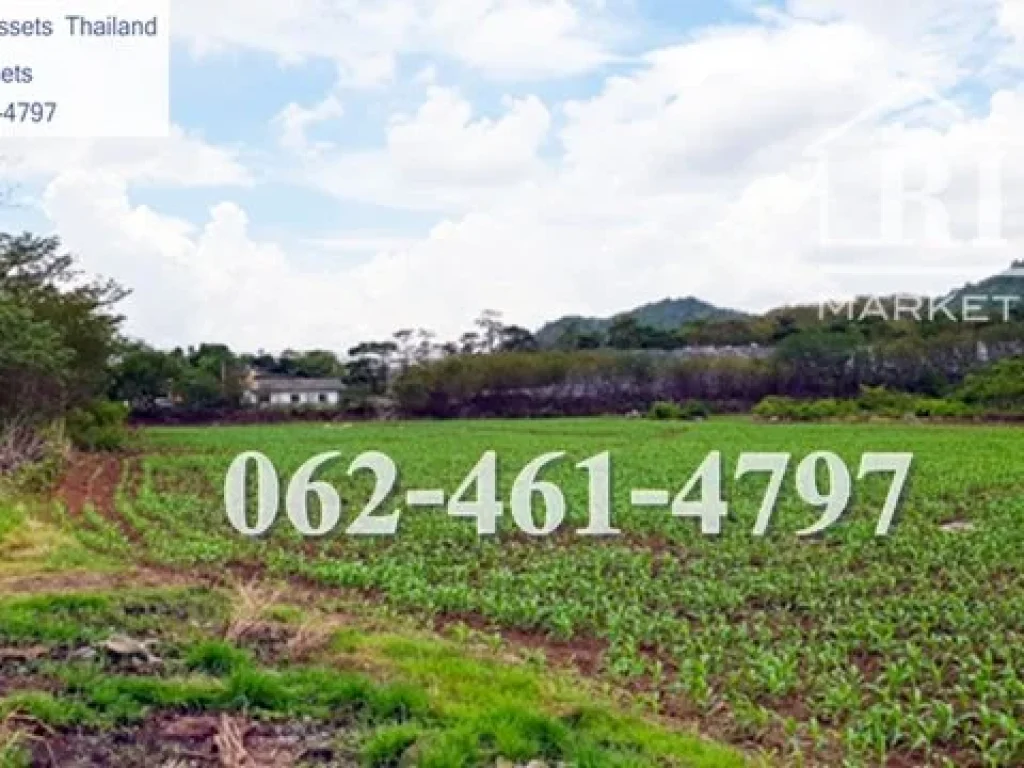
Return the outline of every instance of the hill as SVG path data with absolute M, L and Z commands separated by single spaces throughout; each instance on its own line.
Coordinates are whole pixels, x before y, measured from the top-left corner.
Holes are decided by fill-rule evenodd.
M 1017 301 L 1010 304 L 1019 307 L 1021 302 L 1020 296 L 1024 296 L 1024 259 L 1012 263 L 1009 269 L 987 278 L 977 283 L 970 283 L 952 292 L 954 296 L 953 303 L 958 303 L 965 297 L 973 297 L 977 300 L 988 298 L 998 302 L 999 297 L 1017 297 Z
M 646 305 L 609 317 L 567 316 L 546 324 L 535 335 L 541 346 L 552 347 L 570 329 L 581 334 L 606 334 L 616 319 L 629 316 L 639 325 L 665 331 L 672 331 L 687 323 L 703 320 L 723 320 L 745 317 L 745 314 L 731 309 L 721 308 L 694 297 L 667 299 Z

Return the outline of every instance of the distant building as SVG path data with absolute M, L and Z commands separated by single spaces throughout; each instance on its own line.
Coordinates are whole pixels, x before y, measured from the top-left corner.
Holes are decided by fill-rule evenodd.
M 342 381 L 336 378 L 307 378 L 264 375 L 252 371 L 245 379 L 242 398 L 243 405 L 259 407 L 329 407 L 339 405 L 341 398 L 341 394 L 345 387 Z

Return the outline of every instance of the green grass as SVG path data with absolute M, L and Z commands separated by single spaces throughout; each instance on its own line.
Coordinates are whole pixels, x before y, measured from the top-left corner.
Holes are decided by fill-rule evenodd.
M 18 530 L 26 523 L 27 515 L 24 505 L 17 504 L 7 500 L 0 500 L 0 547 L 4 546 L 6 541 Z
M 476 654 L 468 654 L 461 644 L 424 637 L 382 632 L 370 633 L 356 629 L 337 632 L 332 646 L 345 658 L 366 661 L 396 677 L 431 690 L 440 713 L 456 721 L 474 724 L 475 730 L 501 746 L 503 756 L 524 761 L 544 755 L 546 746 L 538 740 L 543 736 L 565 741 L 564 728 L 571 728 L 582 744 L 602 744 L 623 759 L 646 755 L 685 755 L 684 764 L 696 766 L 728 764 L 733 758 L 720 747 L 699 740 L 687 732 L 676 732 L 649 722 L 639 716 L 616 712 L 595 701 L 595 692 L 579 685 L 579 681 L 523 664 L 512 665 Z M 564 713 L 559 722 L 535 718 L 536 702 L 544 702 L 547 710 Z
M 0 599 L 0 641 L 44 645 L 51 651 L 19 671 L 41 681 L 38 690 L 22 690 L 0 697 L 0 726 L 13 716 L 45 726 L 45 733 L 119 730 L 121 736 L 153 714 L 241 713 L 263 721 L 322 722 L 341 733 L 356 734 L 361 758 L 366 766 L 416 765 L 453 766 L 491 764 L 500 758 L 522 760 L 541 758 L 583 766 L 663 765 L 696 768 L 739 768 L 746 763 L 737 753 L 622 714 L 612 706 L 554 694 L 571 689 L 569 681 L 527 670 L 515 674 L 495 662 L 474 661 L 447 642 L 412 638 L 403 650 L 400 636 L 360 632 L 355 649 L 379 671 L 376 677 L 346 668 L 346 656 L 328 650 L 316 664 L 258 664 L 249 651 L 217 639 L 229 622 L 225 595 L 191 590 L 149 590 L 124 594 Z M 114 632 L 155 639 L 164 661 L 157 672 L 128 671 L 113 658 L 101 654 L 88 662 L 60 652 L 91 645 Z M 23 765 L 26 745 L 13 730 L 0 729 L 0 766 Z M 487 689 L 489 699 L 477 698 L 460 678 L 468 675 L 477 694 Z M 419 659 L 425 655 L 441 664 L 428 670 Z M 459 687 L 460 707 L 451 706 L 456 683 Z M 153 617 L 177 618 L 177 622 L 152 622 Z M 549 700 L 528 694 L 551 692 Z
M 270 573 L 364 591 L 385 606 L 421 617 L 463 615 L 498 626 L 569 641 L 597 641 L 604 647 L 602 673 L 657 713 L 681 708 L 721 738 L 767 745 L 796 761 L 799 755 L 872 765 L 897 754 L 921 764 L 1010 766 L 1024 761 L 1024 436 L 1014 428 L 910 425 L 762 425 L 736 419 L 686 425 L 612 419 L 507 421 L 149 430 L 137 497 L 121 497 L 120 510 L 139 535 L 148 559 L 185 568 L 262 563 Z M 384 540 L 335 535 L 309 544 L 293 533 L 283 513 L 271 535 L 257 542 L 242 538 L 227 524 L 221 492 L 228 463 L 241 451 L 258 450 L 272 457 L 284 485 L 298 467 L 316 454 L 336 450 L 344 455 L 319 475 L 341 491 L 346 524 L 369 499 L 372 483 L 366 472 L 349 479 L 347 465 L 361 451 L 381 450 L 397 462 L 401 481 L 391 509 L 410 487 L 456 489 L 485 451 L 494 449 L 500 458 L 500 497 L 507 503 L 513 478 L 531 459 L 550 451 L 567 451 L 568 458 L 543 474 L 565 491 L 569 517 L 563 535 L 533 542 L 515 533 L 506 512 L 499 537 L 480 541 L 471 521 L 451 519 L 441 510 L 404 511 L 399 536 Z M 914 452 L 911 484 L 890 537 L 879 539 L 873 533 L 888 487 L 888 476 L 854 481 L 855 501 L 840 523 L 817 540 L 793 536 L 821 514 L 796 497 L 791 466 L 769 536 L 758 540 L 750 534 L 766 483 L 763 475 L 732 481 L 740 452 L 782 451 L 798 460 L 819 449 L 837 452 L 855 474 L 863 452 Z M 672 518 L 667 511 L 629 509 L 631 487 L 681 489 L 709 451 L 723 451 L 725 496 L 731 507 L 720 537 L 703 537 L 695 520 Z M 613 456 L 614 521 L 624 535 L 598 542 L 576 538 L 572 530 L 585 524 L 587 478 L 573 465 L 607 449 Z M 432 747 L 439 754 L 457 751 L 469 742 L 449 732 Z M 974 530 L 951 534 L 940 527 L 950 521 L 969 521 Z
M 115 558 L 99 552 L 112 552 L 111 539 L 98 540 L 91 529 L 79 529 L 70 534 L 61 510 L 46 507 L 37 500 L 13 493 L 0 483 L 0 579 L 45 571 L 55 572 L 78 568 L 98 571 L 116 568 Z M 120 546 L 122 542 L 116 542 L 114 546 Z M 120 555 L 127 554 L 123 548 Z
M 226 620 L 230 606 L 225 595 L 202 589 L 176 590 L 131 590 L 114 593 L 56 594 L 12 597 L 0 600 L 0 644 L 16 646 L 40 642 L 64 646 L 102 641 L 110 635 L 112 627 L 119 627 L 126 633 L 144 636 L 156 632 L 167 633 L 172 629 L 185 635 L 220 625 Z

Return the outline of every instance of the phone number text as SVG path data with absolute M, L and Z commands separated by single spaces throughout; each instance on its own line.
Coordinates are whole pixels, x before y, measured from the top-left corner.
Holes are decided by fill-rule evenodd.
M 506 504 L 498 492 L 499 459 L 495 450 L 485 453 L 451 496 L 442 488 L 412 489 L 404 493 L 406 507 L 446 508 L 449 516 L 474 520 L 479 536 L 497 535 L 499 519 L 509 510 L 516 527 L 529 536 L 542 537 L 557 532 L 567 520 L 566 496 L 557 484 L 540 478 L 543 470 L 565 459 L 566 452 L 551 452 L 533 459 L 516 475 Z M 248 537 L 260 537 L 269 531 L 279 517 L 281 484 L 271 459 L 259 452 L 245 452 L 234 459 L 225 478 L 224 499 L 228 520 L 237 531 Z M 704 536 L 719 536 L 731 505 L 723 498 L 722 453 L 717 451 L 709 453 L 681 490 L 631 488 L 630 502 L 633 507 L 667 508 L 674 517 L 696 519 Z M 835 452 L 819 451 L 802 458 L 795 468 L 795 490 L 803 503 L 823 510 L 816 524 L 796 532 L 798 537 L 817 536 L 837 523 L 851 503 L 854 481 L 849 467 Z M 287 486 L 284 508 L 291 523 L 304 537 L 323 537 L 335 531 L 341 523 L 342 501 L 334 485 L 313 478 L 324 465 L 342 457 L 339 451 L 313 456 L 298 469 Z M 358 455 L 346 469 L 349 476 L 368 471 L 376 478 L 372 496 L 344 533 L 354 536 L 394 536 L 398 531 L 402 508 L 382 514 L 383 507 L 395 495 L 399 474 L 397 464 L 385 453 L 370 451 Z M 615 536 L 622 532 L 612 525 L 612 455 L 605 451 L 575 465 L 588 476 L 587 525 L 576 532 L 582 536 Z M 768 480 L 752 533 L 756 537 L 766 536 L 793 458 L 789 453 L 741 453 L 736 466 L 735 480 L 751 474 L 767 474 Z M 913 453 L 864 453 L 858 466 L 857 481 L 875 473 L 893 473 L 892 481 L 875 529 L 876 536 L 888 535 L 913 463 Z M 247 512 L 246 501 L 249 466 L 254 465 L 258 482 L 256 515 L 252 521 Z M 308 512 L 311 493 L 319 498 L 319 520 L 315 525 Z

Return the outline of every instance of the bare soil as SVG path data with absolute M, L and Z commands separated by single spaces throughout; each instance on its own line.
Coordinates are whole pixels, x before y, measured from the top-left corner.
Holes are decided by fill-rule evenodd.
M 353 751 L 344 747 L 346 732 L 344 724 L 329 725 L 294 720 L 286 722 L 260 722 L 225 716 L 189 716 L 159 713 L 134 727 L 103 731 L 81 730 L 56 733 L 37 728 L 28 743 L 31 749 L 33 765 L 42 767 L 79 768 L 106 766 L 113 768 L 281 768 L 298 765 L 348 767 L 361 765 Z

